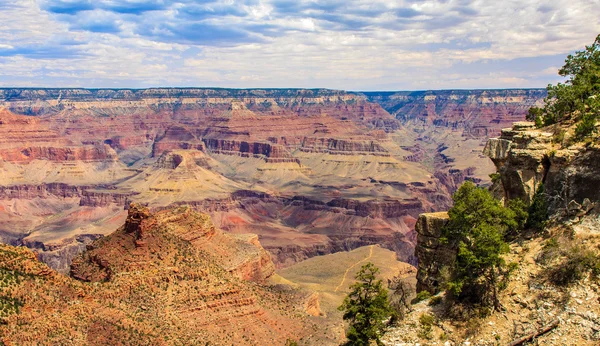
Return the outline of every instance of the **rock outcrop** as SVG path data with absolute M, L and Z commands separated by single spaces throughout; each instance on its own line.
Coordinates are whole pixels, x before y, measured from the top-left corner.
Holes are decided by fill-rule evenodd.
M 155 237 L 169 236 L 177 238 L 208 254 L 218 264 L 233 275 L 241 279 L 262 283 L 274 273 L 274 266 L 269 255 L 260 244 L 256 235 L 230 235 L 216 229 L 208 215 L 198 213 L 187 207 L 182 207 L 172 210 L 166 210 L 151 214 L 147 208 L 132 204 L 129 208 L 126 222 L 122 229 L 112 234 L 105 239 L 87 246 L 85 254 L 81 257 L 75 259 L 71 267 L 71 276 L 86 281 L 108 281 L 117 272 L 132 270 L 138 266 L 137 261 L 151 259 L 156 255 L 160 256 L 162 251 L 160 241 L 165 241 Z M 121 253 L 124 249 L 131 249 L 131 252 Z M 158 232 L 167 232 L 167 234 L 155 234 Z
M 537 131 L 533 123 L 517 122 L 512 128 L 503 130 L 500 138 L 493 138 L 489 140 L 483 152 L 490 157 L 496 166 L 501 179 L 504 192 L 506 200 L 521 198 L 530 201 L 537 188 L 545 179 L 551 154 L 554 147 L 552 143 L 552 133 Z
M 600 150 L 598 146 L 598 138 L 594 138 L 587 144 L 574 142 L 564 145 L 553 140 L 554 136 L 552 132 L 558 129 L 536 129 L 533 123 L 518 122 L 511 128 L 502 130 L 502 137 L 489 139 L 484 152 L 492 159 L 497 168 L 505 200 L 520 198 L 530 201 L 540 185 L 544 183 L 545 195 L 550 204 L 550 215 L 560 209 L 567 210 L 571 201 L 581 204 L 587 199 L 592 202 L 600 201 L 600 190 L 592 187 L 600 185 L 600 178 L 597 173 L 600 169 Z M 569 134 L 572 130 L 566 125 L 561 130 Z
M 415 250 L 415 255 L 418 261 L 417 282 L 417 292 L 424 291 L 428 291 L 433 294 L 438 292 L 443 288 L 439 286 L 443 281 L 443 268 L 452 266 L 456 257 L 457 249 L 447 244 L 440 242 L 443 228 L 449 220 L 448 214 L 444 212 L 421 214 L 415 226 L 417 234 L 417 244 Z
M 4 343 L 33 344 L 41 342 L 51 344 L 142 344 L 165 345 L 174 343 L 195 344 L 285 344 L 286 340 L 303 340 L 310 344 L 333 344 L 337 336 L 320 329 L 305 312 L 318 313 L 318 302 L 313 299 L 306 303 L 306 292 L 276 292 L 256 283 L 272 273 L 267 267 L 270 262 L 255 238 L 237 239 L 224 235 L 213 227 L 208 216 L 195 213 L 186 207 L 154 214 L 136 204 L 130 208 L 126 224 L 114 233 L 87 246 L 87 251 L 74 261 L 71 278 L 59 274 L 38 261 L 32 250 L 0 244 L 0 301 L 2 305 L 0 331 Z M 260 268 L 250 263 L 255 255 L 259 256 Z M 231 242 L 220 248 L 211 242 Z M 244 280 L 245 273 L 251 273 L 250 278 L 256 282 Z M 249 260 L 237 260 L 238 256 Z

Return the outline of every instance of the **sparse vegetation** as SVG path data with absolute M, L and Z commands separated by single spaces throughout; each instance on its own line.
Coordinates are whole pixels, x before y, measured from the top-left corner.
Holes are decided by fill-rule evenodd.
M 587 247 L 583 244 L 576 242 L 570 241 L 555 247 L 552 243 L 546 251 L 557 249 L 559 251 L 554 251 L 562 256 L 558 263 L 548 268 L 548 276 L 551 282 L 560 286 L 568 286 L 583 279 L 587 275 L 591 274 L 592 276 L 597 278 L 600 274 L 600 257 L 596 251 Z
M 390 283 L 388 288 L 391 290 L 389 301 L 390 301 L 390 305 L 394 311 L 393 319 L 403 319 L 406 313 L 410 312 L 412 310 L 410 302 L 410 297 L 414 294 L 414 290 L 412 286 L 405 280 L 395 277 Z
M 501 175 L 498 173 L 493 173 L 489 175 L 489 176 L 492 182 L 492 183 L 496 184 L 494 183 L 500 182 L 501 178 Z
M 436 296 L 431 298 L 428 304 L 430 306 L 435 306 L 441 304 L 442 300 L 443 302 L 443 297 L 441 296 Z
M 424 313 L 419 317 L 419 321 L 420 329 L 417 335 L 421 338 L 429 340 L 433 338 L 432 329 L 435 322 L 435 318 L 431 315 L 426 313 Z
M 297 341 L 291 339 L 287 339 L 285 345 L 286 346 L 298 346 L 298 345 Z
M 383 286 L 382 281 L 377 279 L 376 276 L 379 270 L 371 263 L 367 263 L 361 267 L 360 271 L 356 275 L 357 282 L 350 287 L 351 291 L 338 309 L 344 312 L 343 319 L 350 321 L 350 326 L 347 333 L 348 345 L 367 346 L 373 340 L 379 345 L 381 344 L 380 337 L 386 322 L 392 315 L 392 309 L 389 304 L 387 295 L 387 291 Z
M 556 144 L 562 144 L 564 143 L 566 131 L 564 129 L 560 128 L 556 129 L 553 135 L 552 142 Z

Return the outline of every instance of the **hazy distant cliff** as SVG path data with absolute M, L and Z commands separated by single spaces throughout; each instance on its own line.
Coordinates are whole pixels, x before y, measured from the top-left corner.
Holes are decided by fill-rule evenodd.
M 535 105 L 540 105 L 548 92 L 544 89 L 499 89 L 495 90 L 443 90 L 421 91 L 377 92 L 363 92 L 369 101 L 378 103 L 388 112 L 404 123 L 411 123 L 416 126 L 421 125 L 432 125 L 465 130 L 465 134 L 477 137 L 487 137 L 499 135 L 501 129 L 508 127 L 515 121 L 522 121 L 529 108 Z

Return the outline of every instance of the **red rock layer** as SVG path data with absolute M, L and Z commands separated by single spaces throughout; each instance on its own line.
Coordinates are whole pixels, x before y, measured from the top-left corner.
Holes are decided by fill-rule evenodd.
M 332 344 L 332 340 L 295 307 L 298 303 L 294 293 L 277 293 L 251 282 L 238 279 L 221 265 L 219 254 L 200 249 L 180 236 L 210 237 L 214 233 L 205 223 L 205 217 L 180 210 L 151 215 L 146 210 L 133 207 L 129 215 L 126 225 L 115 233 L 88 246 L 88 251 L 75 262 L 72 276 L 91 281 L 105 281 L 101 285 L 84 282 L 60 275 L 38 261 L 30 250 L 0 244 L 0 300 L 18 308 L 4 309 L 0 317 L 0 334 L 4 343 L 11 344 L 65 344 L 69 343 L 99 345 L 114 344 L 141 344 L 166 345 L 175 342 L 186 344 L 285 344 L 286 340 L 303 340 L 312 344 Z M 169 227 L 169 219 L 173 219 L 174 228 Z

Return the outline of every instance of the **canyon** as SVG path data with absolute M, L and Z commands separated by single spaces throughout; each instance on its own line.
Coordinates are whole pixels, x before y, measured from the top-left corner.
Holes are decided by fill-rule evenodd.
M 377 244 L 395 252 L 400 261 L 415 264 L 414 249 L 418 237 L 414 229 L 419 213 L 447 210 L 453 193 L 466 178 L 485 185 L 491 183 L 488 175 L 496 170 L 483 151 L 486 140 L 514 121 L 523 120 L 529 107 L 542 103 L 546 90 L 460 90 L 409 92 L 351 92 L 321 89 L 211 89 L 203 88 L 109 89 L 0 89 L 0 241 L 32 248 L 44 262 L 60 272 L 68 273 L 72 260 L 91 243 L 115 231 L 125 222 L 131 202 L 139 203 L 156 212 L 184 205 L 210 215 L 216 227 L 231 235 L 255 234 L 278 268 L 287 267 L 311 257 Z

